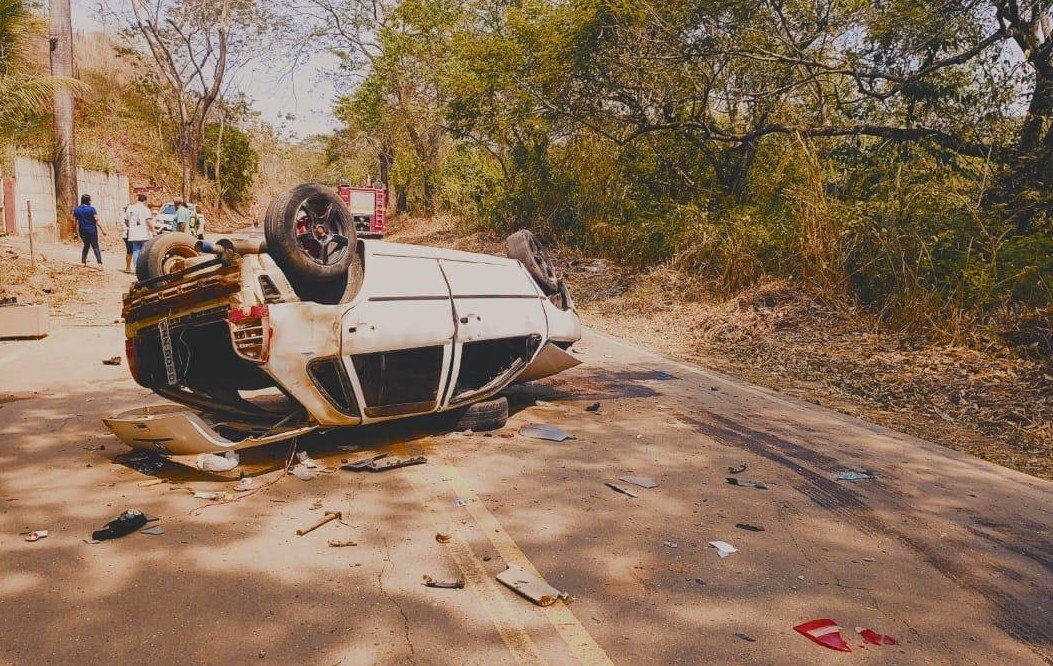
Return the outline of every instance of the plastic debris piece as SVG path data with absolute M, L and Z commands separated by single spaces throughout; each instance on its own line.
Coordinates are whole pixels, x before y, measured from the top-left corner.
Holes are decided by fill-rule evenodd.
M 421 583 L 427 587 L 443 589 L 464 589 L 465 585 L 463 579 L 459 579 L 452 581 L 439 581 L 434 579 L 428 575 L 424 575 Z
M 454 500 L 454 505 L 458 507 L 464 507 L 472 503 L 471 499 L 458 498 Z
M 765 531 L 765 528 L 746 523 L 737 523 L 735 527 L 746 531 L 757 532 L 761 532 Z
M 890 635 L 884 635 L 871 629 L 867 628 L 856 627 L 855 630 L 864 640 L 868 644 L 880 646 L 881 645 L 899 645 L 898 640 Z
M 227 493 L 222 491 L 193 491 L 193 498 L 197 499 L 212 500 L 222 500 L 227 497 Z
M 439 532 L 435 534 L 435 540 L 440 543 L 449 543 L 452 537 L 449 533 Z
M 233 451 L 226 451 L 223 455 L 213 454 L 200 454 L 195 461 L 195 467 L 201 471 L 210 472 L 223 472 L 230 471 L 237 467 L 240 461 L 238 454 Z
M 663 543 L 666 547 L 674 549 L 678 548 L 678 542 L 674 541 L 664 541 Z
M 340 469 L 348 471 L 358 471 L 379 472 L 414 465 L 427 463 L 427 458 L 423 456 L 419 456 L 403 459 L 388 459 L 387 454 L 379 454 L 374 456 L 349 463 L 341 465 Z
M 586 406 L 585 411 L 593 413 L 600 413 L 601 409 L 601 402 L 596 402 Z
M 141 511 L 135 509 L 131 509 L 123 512 L 116 518 L 108 522 L 104 528 L 93 532 L 91 536 L 92 540 L 97 541 L 107 540 L 122 537 L 139 529 L 149 522 L 147 516 Z
M 659 371 L 656 378 L 663 381 L 667 381 L 673 379 L 673 376 L 668 373 L 664 371 Z
M 357 546 L 356 542 L 344 540 L 328 540 L 328 547 L 348 547 Z
M 878 476 L 876 472 L 865 470 L 847 470 L 836 473 L 835 480 L 846 481 L 873 480 Z
M 750 487 L 758 489 L 768 489 L 768 486 L 764 482 L 758 481 L 752 481 L 740 479 L 736 477 L 727 477 L 726 480 L 727 484 L 743 487 Z
M 140 529 L 140 533 L 148 535 L 164 535 L 164 528 L 159 525 L 151 525 L 151 526 Z
M 743 632 L 738 632 L 734 635 L 743 641 L 752 642 L 756 642 L 756 640 L 747 634 Z
M 290 472 L 292 474 L 302 481 L 310 481 L 314 479 L 318 476 L 318 472 L 315 468 L 310 468 L 302 464 L 298 464 L 291 469 Z
M 819 619 L 793 626 L 793 629 L 815 643 L 832 650 L 851 653 L 851 649 L 840 634 L 840 627 L 832 619 Z
M 34 542 L 47 537 L 49 534 L 48 530 L 38 530 L 30 532 L 25 538 L 25 541 L 30 542 Z
M 103 360 L 102 365 L 117 366 L 121 365 L 122 359 L 120 356 L 114 356 Z
M 249 477 L 245 477 L 240 479 L 237 485 L 232 489 L 236 492 L 244 492 L 250 490 L 253 486 L 254 482 L 253 478 Z
M 625 487 L 615 483 L 611 482 L 605 482 L 605 485 L 616 491 L 620 493 L 628 496 L 632 498 L 637 498 L 638 496 L 636 493 Z
M 561 408 L 561 406 L 555 403 L 539 399 L 535 401 L 534 405 L 539 407 L 556 408 Z
M 720 558 L 725 558 L 733 553 L 738 552 L 737 548 L 727 542 L 718 540 L 709 542 L 708 544 L 716 549 L 717 553 Z
M 529 438 L 550 441 L 561 442 L 570 439 L 575 439 L 575 437 L 560 428 L 554 426 L 543 424 L 530 424 L 519 429 L 519 434 Z
M 658 481 L 646 477 L 629 475 L 625 475 L 618 477 L 621 481 L 645 488 L 654 488 L 660 485 Z
M 747 468 L 747 464 L 742 464 L 735 466 L 731 467 L 730 465 L 728 468 L 728 472 L 731 474 L 738 474 L 745 471 Z
M 165 483 L 164 479 L 155 478 L 155 479 L 148 480 L 137 483 L 137 486 L 141 488 L 152 487 L 150 486 L 159 485 Z
M 568 598 L 566 594 L 553 587 L 539 577 L 528 572 L 516 565 L 509 565 L 507 569 L 496 577 L 498 581 L 540 606 L 548 606 L 554 604 L 557 600 Z

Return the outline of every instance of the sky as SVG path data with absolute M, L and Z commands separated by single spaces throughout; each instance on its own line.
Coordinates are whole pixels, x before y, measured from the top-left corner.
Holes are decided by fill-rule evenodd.
M 335 64 L 335 56 L 321 54 L 296 69 L 291 76 L 274 72 L 273 68 L 258 62 L 250 62 L 238 75 L 234 87 L 253 99 L 255 108 L 265 120 L 291 138 L 305 138 L 312 135 L 328 133 L 337 127 L 331 112 L 332 104 L 338 94 L 332 82 L 320 75 L 325 69 Z M 71 0 L 73 31 L 85 32 L 104 31 L 115 32 L 115 26 L 103 25 L 98 0 Z M 294 115 L 290 121 L 288 114 Z

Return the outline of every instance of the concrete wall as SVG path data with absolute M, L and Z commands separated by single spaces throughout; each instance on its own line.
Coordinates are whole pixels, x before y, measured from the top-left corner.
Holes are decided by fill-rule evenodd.
M 13 206 L 15 213 L 15 235 L 27 235 L 29 230 L 27 200 L 32 210 L 34 235 L 57 237 L 58 233 L 53 169 L 51 164 L 25 158 L 16 157 L 14 161 L 15 184 Z M 99 220 L 110 232 L 115 229 L 125 206 L 129 203 L 130 189 L 128 178 L 122 175 L 77 169 L 79 202 L 79 194 L 90 194 L 99 214 Z M 69 225 L 72 211 L 61 211 L 61 222 Z
M 29 235 L 29 216 L 26 210 L 31 207 L 34 234 L 57 236 L 54 176 L 52 165 L 25 158 L 15 157 L 14 162 L 15 185 L 14 189 L 15 235 Z

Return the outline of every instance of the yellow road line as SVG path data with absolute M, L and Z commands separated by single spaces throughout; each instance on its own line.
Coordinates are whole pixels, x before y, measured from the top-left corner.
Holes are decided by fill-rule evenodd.
M 467 587 L 473 591 L 479 601 L 483 611 L 490 619 L 515 660 L 518 664 L 546 664 L 539 649 L 515 615 L 503 591 L 486 570 L 482 562 L 466 542 L 454 539 L 444 544 L 464 578 Z M 409 467 L 409 479 L 418 498 L 427 511 L 436 532 L 441 531 L 440 525 L 451 525 L 455 522 L 453 516 L 443 506 L 442 500 L 429 494 L 426 489 L 434 486 L 433 480 L 428 477 L 425 466 Z M 405 450 L 398 454 L 405 457 Z
M 438 482 L 445 481 L 459 498 L 471 500 L 465 508 L 478 525 L 507 565 L 516 565 L 539 578 L 544 579 L 512 538 L 484 504 L 469 484 L 455 467 L 444 461 L 433 450 L 428 453 L 437 463 L 432 471 L 424 471 L 429 465 L 414 467 L 423 476 L 430 475 L 439 477 Z M 538 607 L 569 648 L 575 659 L 581 664 L 588 666 L 614 665 L 609 657 L 567 607 L 561 601 L 551 606 Z M 476 556 L 466 547 L 469 554 L 482 567 Z M 495 585 L 487 574 L 487 581 L 491 586 Z M 501 595 L 502 603 L 505 595 Z

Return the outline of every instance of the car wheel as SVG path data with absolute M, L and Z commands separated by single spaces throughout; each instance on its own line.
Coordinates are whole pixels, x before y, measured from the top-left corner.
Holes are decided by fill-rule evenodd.
M 146 242 L 140 252 L 135 268 L 137 278 L 142 281 L 177 272 L 187 267 L 187 259 L 192 259 L 200 255 L 195 246 L 195 239 L 188 234 L 176 232 L 170 232 L 158 235 Z
M 508 417 L 508 402 L 505 396 L 475 403 L 468 407 L 453 412 L 452 428 L 456 431 L 471 430 L 475 432 L 481 432 L 499 429 L 506 424 Z
M 265 215 L 264 229 L 268 252 L 283 271 L 294 288 L 308 290 L 318 285 L 344 277 L 355 260 L 355 232 L 351 213 L 336 192 L 323 185 L 310 183 L 294 187 L 282 193 L 272 201 Z
M 506 248 L 508 256 L 521 262 L 538 285 L 546 295 L 553 295 L 559 290 L 558 279 L 555 269 L 544 248 L 538 239 L 530 231 L 523 229 L 509 236 L 506 240 Z

